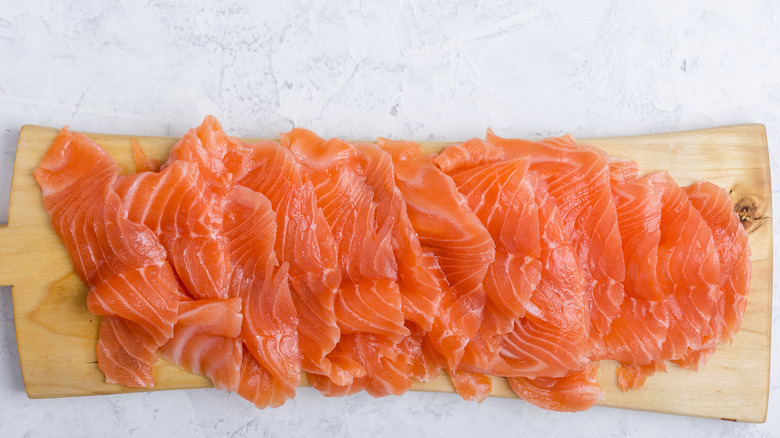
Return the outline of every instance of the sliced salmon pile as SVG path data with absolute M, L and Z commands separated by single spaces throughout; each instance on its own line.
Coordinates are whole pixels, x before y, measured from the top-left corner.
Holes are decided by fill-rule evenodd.
M 131 142 L 137 173 L 123 176 L 114 160 L 90 138 L 63 128 L 35 172 L 52 226 L 70 253 L 75 271 L 89 287 L 87 307 L 101 319 L 96 355 L 107 382 L 134 387 L 154 387 L 153 366 L 158 356 L 212 380 L 217 388 L 235 392 L 260 408 L 277 407 L 294 397 L 304 371 L 311 385 L 327 397 L 346 396 L 363 390 L 376 397 L 404 394 L 416 382 L 430 382 L 446 371 L 457 393 L 467 400 L 482 401 L 492 392 L 493 377 L 505 377 L 516 395 L 538 406 L 559 411 L 583 411 L 602 399 L 597 369 L 601 360 L 618 360 L 617 383 L 624 390 L 636 389 L 669 362 L 694 371 L 710 359 L 719 343 L 732 341 L 745 312 L 751 270 L 749 241 L 725 189 L 703 181 L 682 188 L 665 172 L 642 174 L 637 163 L 576 142 L 571 135 L 535 141 L 501 138 L 489 130 L 485 139 L 472 139 L 428 156 L 417 143 L 379 138 L 376 143 L 352 143 L 296 128 L 276 140 L 249 143 L 227 136 L 211 115 L 177 142 L 164 163 L 147 157 L 139 143 Z

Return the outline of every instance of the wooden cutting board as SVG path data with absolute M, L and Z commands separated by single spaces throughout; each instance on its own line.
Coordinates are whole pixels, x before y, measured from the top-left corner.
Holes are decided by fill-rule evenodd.
M 752 285 L 742 328 L 731 345 L 722 345 L 710 362 L 697 373 L 669 365 L 668 373 L 650 377 L 642 390 L 623 393 L 616 386 L 615 363 L 604 361 L 598 377 L 604 388 L 603 406 L 751 422 L 763 422 L 766 418 L 769 387 L 772 268 L 771 184 L 766 133 L 763 125 L 741 125 L 720 128 L 646 136 L 586 139 L 580 141 L 600 147 L 612 155 L 634 158 L 645 172 L 665 169 L 683 186 L 699 179 L 708 180 L 731 190 L 731 197 L 750 235 L 753 267 Z M 25 387 L 29 398 L 63 397 L 138 391 L 114 384 L 105 384 L 96 363 L 95 349 L 99 320 L 86 310 L 86 288 L 74 272 L 66 251 L 51 228 L 32 174 L 59 130 L 38 126 L 23 126 L 17 148 L 10 202 L 8 227 L 0 228 L 0 285 L 12 285 L 17 342 Z M 162 360 L 155 366 L 156 390 L 210 387 L 209 379 L 190 374 Z M 116 158 L 125 172 L 133 173 L 130 136 L 88 134 Z M 150 155 L 163 160 L 176 138 L 136 137 Z M 423 391 L 454 392 L 449 380 L 444 376 L 435 382 L 415 385 L 412 389 Z M 504 379 L 496 378 L 492 396 L 515 398 Z M 439 151 L 447 143 L 424 143 L 429 152 Z

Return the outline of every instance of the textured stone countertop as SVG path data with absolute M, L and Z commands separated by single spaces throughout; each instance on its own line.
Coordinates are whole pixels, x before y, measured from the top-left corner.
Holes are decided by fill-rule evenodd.
M 96 132 L 179 136 L 209 113 L 218 116 L 229 133 L 240 136 L 273 136 L 294 126 L 308 127 L 325 136 L 458 140 L 483 135 L 488 126 L 503 136 L 534 137 L 570 132 L 581 137 L 653 133 L 743 123 L 766 124 L 776 197 L 780 130 L 780 3 L 770 0 L 752 2 L 670 1 L 638 2 L 481 1 L 275 2 L 251 7 L 240 1 L 151 2 L 87 1 L 52 6 L 50 2 L 6 0 L 0 8 L 0 202 L 5 213 L 15 146 L 22 124 L 37 124 Z M 767 423 L 744 424 L 596 407 L 585 413 L 565 414 L 544 411 L 518 400 L 489 399 L 478 405 L 449 394 L 413 393 L 376 400 L 364 394 L 342 399 L 327 399 L 307 387 L 282 408 L 261 411 L 234 395 L 210 389 L 30 401 L 25 395 L 15 339 L 10 289 L 0 292 L 0 436 L 171 436 L 194 437 L 239 436 L 653 436 L 780 436 L 780 397 L 778 393 L 778 299 L 775 295 L 771 388 Z

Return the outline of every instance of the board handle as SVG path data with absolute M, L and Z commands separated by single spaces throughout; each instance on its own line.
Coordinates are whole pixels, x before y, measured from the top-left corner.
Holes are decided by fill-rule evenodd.
M 12 284 L 8 280 L 7 270 L 9 265 L 6 254 L 1 248 L 6 248 L 10 246 L 10 242 L 8 242 L 8 228 L 10 201 L 10 196 L 16 151 L 11 155 L 7 155 L 0 161 L 0 257 L 0 286 L 4 286 Z
M 0 288 L 5 288 L 7 285 L 9 290 L 13 283 L 10 272 L 12 264 L 10 260 L 11 255 L 8 251 L 12 245 L 8 238 L 9 236 L 8 227 L 5 223 L 0 225 Z

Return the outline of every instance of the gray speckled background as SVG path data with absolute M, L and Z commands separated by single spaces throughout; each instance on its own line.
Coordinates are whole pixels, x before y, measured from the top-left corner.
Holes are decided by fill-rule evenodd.
M 488 125 L 504 136 L 533 137 L 571 132 L 579 136 L 630 135 L 754 122 L 767 124 L 772 169 L 777 181 L 780 127 L 780 4 L 771 0 L 751 2 L 673 1 L 636 2 L 599 0 L 577 7 L 565 2 L 376 2 L 284 2 L 250 7 L 239 1 L 198 1 L 182 7 L 178 2 L 86 1 L 54 6 L 42 1 L 5 0 L 0 8 L 0 199 L 5 213 L 13 152 L 21 125 L 31 123 L 97 132 L 179 136 L 209 112 L 219 117 L 228 132 L 242 136 L 273 136 L 296 125 L 311 128 L 323 136 L 358 138 L 462 139 L 482 135 Z M 517 400 L 489 399 L 481 404 L 467 403 L 452 395 L 417 393 L 376 400 L 364 394 L 342 399 L 325 399 L 309 388 L 299 390 L 297 398 L 280 409 L 259 411 L 236 396 L 211 389 L 49 400 L 29 400 L 25 395 L 17 356 L 10 294 L 6 287 L 0 294 L 0 436 L 184 436 L 189 437 L 306 435 L 323 436 L 561 436 L 779 436 L 780 432 L 777 331 L 780 300 L 775 295 L 770 411 L 767 424 L 754 425 L 600 408 L 577 414 L 548 413 Z

